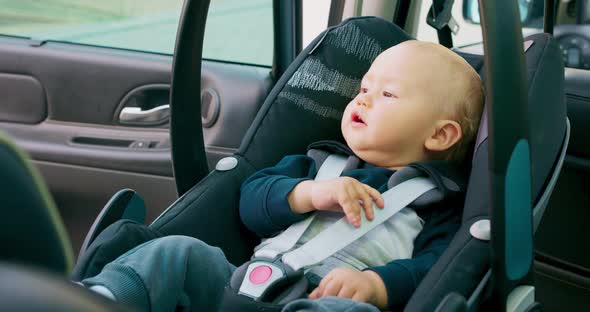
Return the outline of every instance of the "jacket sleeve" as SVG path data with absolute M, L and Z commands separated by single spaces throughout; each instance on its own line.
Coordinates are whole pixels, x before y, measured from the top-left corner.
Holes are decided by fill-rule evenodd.
M 426 221 L 423 229 L 416 238 L 414 242 L 413 259 L 401 259 L 395 260 L 383 266 L 366 268 L 376 272 L 383 280 L 387 291 L 388 299 L 388 306 L 391 308 L 399 308 L 404 307 L 412 295 L 422 279 L 439 258 L 449 245 L 452 239 L 459 228 L 461 219 L 459 214 L 452 210 L 439 204 L 432 208 L 427 220 L 424 215 L 423 217 Z
M 300 215 L 292 212 L 288 202 L 288 195 L 299 182 L 312 179 L 316 171 L 313 159 L 304 155 L 291 155 L 284 158 L 275 166 L 258 171 L 244 182 L 241 187 L 240 204 L 240 217 L 245 226 L 260 237 L 270 237 L 283 230 L 292 224 L 304 219 L 307 215 Z

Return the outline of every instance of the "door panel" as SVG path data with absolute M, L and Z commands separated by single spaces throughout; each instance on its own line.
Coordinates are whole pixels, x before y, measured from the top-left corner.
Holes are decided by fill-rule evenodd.
M 45 121 L 35 125 L 26 125 L 11 123 L 0 123 L 1 128 L 15 139 L 19 145 L 27 150 L 33 159 L 37 160 L 106 169 L 158 175 L 172 177 L 172 169 L 170 159 L 169 138 L 166 130 L 129 129 L 124 127 L 111 127 L 76 123 L 78 124 L 50 121 Z M 147 148 L 131 147 L 138 142 L 149 142 Z
M 28 39 L 0 37 L 0 129 L 6 132 L 22 147 L 28 151 L 45 178 L 64 218 L 75 248 L 79 248 L 88 229 L 100 210 L 114 192 L 126 187 L 134 189 L 145 198 L 148 223 L 177 198 L 171 162 L 168 120 L 151 123 L 126 123 L 120 120 L 121 112 L 126 108 L 144 113 L 168 104 L 172 56 L 50 42 L 39 45 Z M 203 118 L 207 123 L 204 133 L 208 161 L 211 168 L 221 158 L 232 154 L 239 146 L 240 142 L 271 86 L 270 68 L 210 61 L 204 61 L 202 71 Z
M 590 176 L 590 145 L 588 144 L 590 136 L 590 71 L 567 68 L 565 85 L 568 114 L 571 125 L 571 135 L 567 153 L 563 168 L 543 219 L 535 236 L 536 255 L 535 268 L 535 280 L 538 291 L 538 299 L 549 311 L 564 310 L 590 310 L 590 260 L 586 240 L 590 235 L 588 224 L 590 217 L 590 194 L 587 189 Z
M 171 57 L 169 56 L 73 45 L 48 42 L 40 46 L 32 45 L 29 39 L 2 38 L 0 42 L 0 72 L 29 75 L 40 81 L 45 91 L 48 108 L 48 116 L 50 120 L 112 125 L 114 106 L 121 101 L 123 95 L 138 86 L 157 83 L 169 83 L 171 72 Z
M 47 113 L 47 109 L 44 92 L 40 82 L 32 76 L 24 75 L 4 74 L 0 74 L 0 94 L 6 95 L 2 101 L 0 108 L 0 120 L 35 124 L 46 118 Z
M 35 160 L 33 162 L 40 170 L 50 187 L 51 192 L 65 222 L 76 254 L 95 218 L 111 196 L 121 189 L 127 188 L 132 189 L 139 193 L 145 202 L 147 211 L 146 220 L 151 221 L 164 209 L 176 199 L 176 187 L 173 177 L 145 174 L 123 171 L 101 169 L 93 167 Z
M 544 311 L 588 311 L 590 304 L 588 294 L 590 287 L 590 278 L 579 275 L 547 264 L 541 261 L 535 261 L 535 268 L 536 300 L 542 302 Z

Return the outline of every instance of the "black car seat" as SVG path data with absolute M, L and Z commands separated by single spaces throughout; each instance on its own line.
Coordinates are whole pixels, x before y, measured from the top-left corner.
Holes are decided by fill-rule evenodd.
M 251 256 L 253 247 L 259 240 L 241 225 L 237 210 L 241 183 L 256 170 L 273 165 L 285 155 L 305 153 L 307 146 L 313 142 L 326 139 L 343 141 L 340 132 L 339 121 L 342 111 L 355 93 L 361 78 L 380 51 L 411 38 L 395 25 L 381 19 L 372 17 L 361 17 L 348 20 L 322 33 L 303 51 L 284 73 L 270 93 L 245 137 L 238 152 L 230 159 L 226 159 L 213 171 L 179 199 L 148 227 L 131 220 L 116 221 L 99 234 L 89 233 L 95 238 L 81 256 L 72 276 L 76 280 L 95 275 L 106 263 L 113 260 L 123 252 L 151 238 L 166 235 L 185 235 L 195 237 L 222 248 L 231 262 L 241 264 Z M 489 218 L 488 169 L 485 123 L 482 123 L 474 156 L 463 218 L 463 224 L 450 246 L 422 282 L 407 306 L 412 310 L 433 311 L 449 292 L 456 292 L 468 298 L 491 265 L 489 242 L 471 236 L 469 229 L 476 221 Z M 533 203 L 543 194 L 549 179 L 552 175 L 566 134 L 566 118 L 563 97 L 563 66 L 557 45 L 548 35 L 541 34 L 525 38 L 534 42 L 525 54 L 528 70 L 530 125 L 531 129 L 532 197 Z M 481 74 L 483 62 L 482 56 L 458 52 Z
M 322 33 L 297 57 L 271 91 L 244 139 L 239 150 L 233 157 L 235 163 L 226 159 L 217 168 L 180 198 L 147 228 L 127 220 L 117 222 L 98 237 L 77 265 L 73 278 L 80 279 L 96 274 L 104 264 L 118 256 L 122 245 L 127 249 L 145 241 L 136 234 L 150 229 L 147 239 L 154 236 L 179 234 L 195 237 L 222 248 L 231 262 L 240 264 L 249 259 L 257 239 L 240 224 L 238 213 L 239 188 L 243 180 L 256 170 L 273 165 L 285 155 L 305 153 L 307 146 L 313 142 L 326 139 L 344 141 L 340 133 L 339 120 L 345 106 L 355 94 L 361 78 L 368 69 L 373 59 L 384 49 L 411 38 L 395 25 L 381 19 L 372 17 L 361 17 L 348 20 Z M 487 123 L 483 118 L 473 156 L 473 163 L 463 217 L 463 224 L 450 246 L 425 278 L 409 303 L 411 310 L 433 310 L 450 291 L 469 297 L 490 267 L 490 242 L 473 237 L 469 228 L 477 221 L 490 218 L 490 204 L 488 190 L 488 160 Z M 538 34 L 525 39 L 530 45 L 525 54 L 527 66 L 531 137 L 532 199 L 534 204 L 541 197 L 554 170 L 566 135 L 566 119 L 563 88 L 563 67 L 558 46 L 548 34 Z M 456 52 L 469 62 L 483 76 L 483 55 Z M 136 240 L 131 240 L 127 232 L 134 233 Z M 114 254 L 108 250 L 113 247 L 118 250 Z

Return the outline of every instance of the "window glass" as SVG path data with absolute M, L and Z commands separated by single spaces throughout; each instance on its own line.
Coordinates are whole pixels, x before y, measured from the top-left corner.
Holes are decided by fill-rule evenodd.
M 303 21 L 302 30 L 302 48 L 304 48 L 316 37 L 327 28 L 328 19 L 331 0 L 302 0 L 302 17 Z
M 566 67 L 590 70 L 590 2 L 567 0 L 557 0 L 557 4 L 554 36 L 562 50 L 564 63 Z M 457 0 L 453 9 L 453 16 L 460 28 L 458 34 L 453 36 L 453 42 L 455 47 L 462 47 L 482 42 L 481 28 L 479 24 L 478 8 L 474 6 L 465 6 L 465 14 L 475 17 L 468 21 L 464 18 L 463 5 L 469 1 L 477 2 L 475 0 Z M 514 0 L 518 1 L 523 27 L 523 36 L 528 36 L 543 31 L 544 0 Z M 418 40 L 438 42 L 436 31 L 425 22 L 432 0 L 422 2 L 420 14 L 420 21 L 417 33 Z
M 452 14 L 456 22 L 460 28 L 458 34 L 453 36 L 453 44 L 458 47 L 476 43 L 482 42 L 481 25 L 470 23 L 464 20 L 462 12 L 462 0 L 456 0 L 452 9 Z M 421 4 L 420 14 L 417 33 L 417 39 L 425 41 L 438 42 L 437 31 L 426 23 L 427 15 L 433 0 L 424 0 Z
M 557 1 L 556 20 L 556 25 L 554 31 L 554 35 L 557 40 L 559 45 L 562 50 L 564 63 L 567 67 L 590 70 L 590 1 L 561 0 Z
M 210 5 L 206 28 L 203 54 L 204 58 L 270 66 L 273 58 L 273 19 L 272 0 L 212 0 Z
M 173 53 L 180 14 L 183 0 L 66 0 L 0 0 L 0 34 L 44 40 L 57 41 L 169 54 Z M 265 65 L 272 65 L 273 39 L 272 0 L 212 0 L 207 21 L 203 56 L 208 59 Z
M 463 47 L 468 45 L 481 43 L 483 41 L 482 37 L 477 0 L 456 0 L 452 11 L 452 15 L 459 27 L 458 33 L 453 35 L 453 45 L 456 47 Z M 530 3 L 532 8 L 533 4 L 535 5 L 534 10 L 535 17 L 523 22 L 523 35 L 527 36 L 531 34 L 542 32 L 543 23 L 542 19 L 543 9 L 543 0 L 514 0 L 518 1 L 522 16 L 526 5 Z M 422 6 L 420 12 L 420 21 L 417 36 L 419 40 L 438 42 L 437 31 L 425 22 L 432 2 L 432 0 L 422 1 Z M 473 20 L 469 21 L 464 18 L 464 8 L 467 14 L 471 15 Z M 472 5 L 464 7 L 465 1 L 471 1 Z M 531 16 L 534 14 L 531 10 Z

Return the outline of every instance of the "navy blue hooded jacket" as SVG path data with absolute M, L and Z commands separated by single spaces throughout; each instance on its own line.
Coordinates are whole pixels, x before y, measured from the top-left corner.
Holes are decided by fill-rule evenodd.
M 466 171 L 446 161 L 428 161 L 409 165 L 432 179 L 442 194 L 441 200 L 422 206 L 410 205 L 425 222 L 422 230 L 415 239 L 412 259 L 394 260 L 383 266 L 366 268 L 376 272 L 383 280 L 387 290 L 389 307 L 393 309 L 402 308 L 407 302 L 423 277 L 434 264 L 447 247 L 460 225 L 466 185 Z M 293 155 L 284 157 L 276 166 L 258 171 L 241 185 L 240 214 L 242 222 L 252 231 L 260 237 L 273 237 L 294 223 L 306 218 L 308 214 L 298 215 L 291 211 L 287 197 L 296 185 L 302 181 L 314 179 L 317 172 L 315 160 L 305 155 Z M 372 187 L 382 193 L 386 191 L 389 179 L 395 171 L 361 162 L 359 168 L 344 171 L 341 176 L 348 176 Z M 449 181 L 456 186 L 449 188 Z

